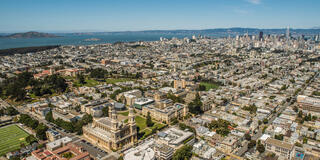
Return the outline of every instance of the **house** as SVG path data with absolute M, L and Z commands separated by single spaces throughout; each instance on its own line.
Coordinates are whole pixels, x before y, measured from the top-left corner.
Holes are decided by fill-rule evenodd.
M 239 144 L 240 146 L 240 142 L 238 137 L 236 136 L 229 136 L 225 138 L 219 145 L 220 148 L 226 152 L 231 153 Z
M 47 137 L 49 141 L 54 141 L 60 138 L 61 138 L 61 134 L 58 132 L 52 129 L 48 129 L 46 132 L 46 137 Z
M 36 150 L 31 153 L 32 157 L 37 160 L 51 159 L 60 160 L 65 160 L 67 156 L 70 157 L 69 160 L 90 160 L 90 156 L 88 152 L 83 149 L 83 148 L 72 143 L 68 143 L 67 145 L 61 146 L 53 150 L 45 149 L 40 149 Z

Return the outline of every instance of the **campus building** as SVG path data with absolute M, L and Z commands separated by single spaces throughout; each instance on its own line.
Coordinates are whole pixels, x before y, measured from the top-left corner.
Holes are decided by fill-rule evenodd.
M 150 116 L 154 119 L 161 122 L 165 122 L 168 124 L 170 123 L 172 119 L 177 118 L 181 118 L 187 115 L 188 111 L 188 107 L 186 105 L 178 103 L 176 103 L 172 105 L 165 108 L 158 108 L 153 105 L 146 106 L 142 108 L 142 114 L 145 116 L 147 116 L 149 112 L 150 114 Z
M 83 134 L 85 138 L 86 138 L 94 144 L 103 148 L 108 149 L 106 150 L 120 149 L 124 146 L 131 145 L 136 141 L 137 141 L 137 129 L 134 115 L 132 106 L 131 108 L 130 106 L 128 118 L 128 123 L 124 123 L 124 122 L 118 120 L 117 117 L 116 111 L 113 107 L 109 107 L 109 117 L 106 117 L 98 119 L 94 119 L 92 124 L 87 124 L 89 125 L 83 127 Z

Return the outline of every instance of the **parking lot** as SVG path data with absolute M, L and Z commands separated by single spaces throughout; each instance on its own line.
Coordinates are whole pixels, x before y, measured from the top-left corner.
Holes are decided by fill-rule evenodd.
M 106 156 L 109 154 L 98 147 L 95 146 L 89 142 L 85 140 L 81 139 L 78 139 L 74 141 L 74 144 L 78 145 L 82 147 L 86 150 L 94 157 L 97 159 L 101 159 L 101 158 Z

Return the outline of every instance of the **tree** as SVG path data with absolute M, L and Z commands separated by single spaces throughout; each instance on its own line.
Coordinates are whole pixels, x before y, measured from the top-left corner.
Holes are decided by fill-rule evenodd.
M 318 117 L 316 116 L 312 116 L 312 120 L 314 121 L 318 119 Z
M 275 139 L 281 140 L 282 141 L 284 137 L 282 134 L 278 134 L 280 135 L 275 135 Z
M 85 78 L 82 74 L 78 74 L 77 77 L 79 83 L 81 84 L 85 84 L 86 83 Z
M 257 110 L 257 106 L 256 108 L 255 104 L 252 105 L 243 107 L 243 109 L 249 111 L 251 115 L 252 114 L 255 114 Z
M 201 91 L 205 91 L 206 90 L 206 86 L 205 85 L 201 85 L 200 83 L 198 90 Z
M 311 121 L 312 119 L 312 115 L 309 113 L 308 115 L 304 117 L 304 120 L 307 121 Z
M 212 122 L 208 124 L 208 127 L 211 129 L 215 129 L 217 133 L 221 135 L 226 136 L 230 133 L 229 126 L 231 126 L 231 123 L 227 121 L 222 119 L 220 119 L 216 120 L 210 121 Z
M 293 109 L 296 113 L 299 111 L 298 107 L 296 106 L 294 106 Z
M 201 108 L 202 106 L 201 98 L 199 94 L 200 93 L 196 93 L 196 96 L 194 100 L 192 101 L 194 102 L 189 103 L 188 108 L 189 108 L 189 112 L 190 112 L 197 115 L 197 114 L 201 114 L 203 112 Z
M 46 132 L 48 129 L 48 127 L 41 123 L 37 126 L 36 131 L 36 135 L 39 139 L 44 140 L 46 140 Z
M 182 130 L 186 130 L 186 129 L 194 133 L 195 134 L 196 134 L 196 130 L 194 128 L 183 123 L 179 123 L 179 128 Z
M 301 143 L 297 142 L 296 141 L 295 146 L 299 147 L 303 147 L 303 145 Z
M 93 121 L 93 117 L 91 115 L 87 114 L 86 114 L 82 117 L 82 121 L 83 121 L 85 125 L 92 122 Z
M 27 143 L 31 144 L 38 141 L 36 139 L 33 135 L 28 135 L 30 136 L 26 137 L 26 139 L 25 139 Z
M 307 144 L 308 142 L 308 140 L 305 136 L 303 139 L 303 144 Z
M 263 121 L 264 124 L 267 124 L 268 123 L 268 119 L 266 117 Z
M 3 116 L 5 113 L 3 109 L 0 109 L 0 116 Z
M 246 140 L 249 141 L 251 140 L 251 135 L 248 133 L 247 133 L 244 135 Z
M 154 123 L 152 121 L 150 114 L 150 112 L 148 112 L 147 115 L 146 124 L 148 127 L 152 127 Z
M 45 117 L 45 120 L 49 121 L 47 122 L 52 122 L 53 124 L 54 121 L 52 113 L 52 111 L 51 111 L 47 113 Z
M 29 124 L 29 125 L 32 129 L 36 129 L 39 123 L 39 121 L 32 119 Z
M 65 152 L 67 153 L 63 153 L 62 156 L 63 157 L 67 159 L 68 159 L 72 158 L 73 154 L 70 152 Z
M 81 106 L 79 105 L 78 104 L 75 108 L 76 111 L 79 112 L 81 111 Z
M 44 79 L 44 81 L 48 86 L 49 84 L 50 88 L 54 89 L 59 92 L 63 92 L 67 89 L 68 85 L 66 82 L 66 80 L 62 77 L 56 74 L 49 76 Z
M 175 103 L 184 103 L 184 101 L 181 97 L 177 96 L 176 96 L 170 92 L 167 94 L 167 98 L 170 99 Z
M 259 153 L 263 153 L 265 150 L 265 148 L 263 144 L 262 145 L 260 141 L 258 141 L 258 144 L 256 149 L 257 149 Z
M 192 149 L 193 147 L 189 145 L 184 145 L 184 146 L 180 148 L 177 150 L 176 151 L 174 154 L 172 159 L 175 160 L 186 160 L 191 158 L 192 156 Z
M 96 69 L 91 70 L 90 75 L 91 78 L 101 79 L 105 78 L 105 76 L 109 73 L 107 71 L 100 68 L 96 68 Z
M 255 140 L 251 140 L 248 144 L 248 149 L 250 149 L 254 147 L 256 145 L 256 141 Z
M 298 117 L 301 118 L 303 117 L 303 112 L 300 110 L 298 113 Z
M 137 72 L 135 76 L 136 79 L 142 78 L 142 73 L 141 72 Z
M 103 115 L 101 116 L 108 117 L 109 115 L 109 111 L 108 113 L 109 107 L 107 106 L 103 108 L 102 111 Z
M 8 107 L 6 111 L 7 114 L 11 116 L 17 115 L 19 112 L 13 107 Z

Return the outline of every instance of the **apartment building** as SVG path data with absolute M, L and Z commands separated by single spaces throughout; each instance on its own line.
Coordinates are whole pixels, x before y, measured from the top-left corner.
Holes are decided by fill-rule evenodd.
M 275 153 L 278 157 L 279 155 L 279 159 L 283 159 L 283 160 L 287 159 L 291 159 L 292 155 L 293 157 L 294 145 L 286 142 L 271 138 L 268 138 L 265 142 L 266 150 Z

